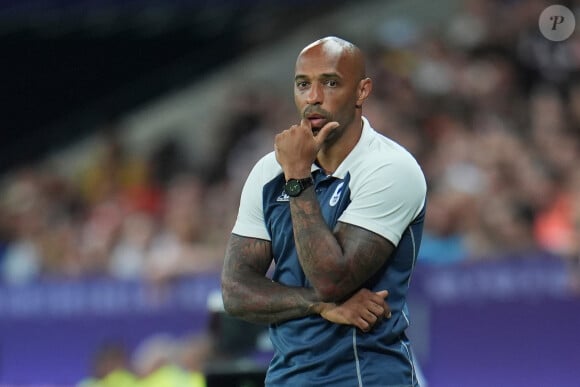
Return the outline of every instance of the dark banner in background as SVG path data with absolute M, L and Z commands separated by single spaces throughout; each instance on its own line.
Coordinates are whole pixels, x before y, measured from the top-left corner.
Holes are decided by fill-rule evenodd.
M 570 277 L 564 261 L 544 257 L 521 260 L 489 262 L 436 268 L 419 267 L 412 281 L 412 296 L 410 303 L 413 324 L 410 330 L 416 352 L 430 387 L 547 387 L 552 386 L 567 387 L 580 386 L 580 296 L 572 291 Z
M 552 386 L 577 386 L 580 379 L 580 297 L 571 291 L 565 263 L 559 260 L 534 258 L 527 260 L 490 262 L 476 264 L 436 267 L 419 266 L 412 280 L 410 302 L 413 324 L 410 330 L 415 352 L 429 387 Z M 44 383 L 72 385 L 89 374 L 91 361 L 97 348 L 105 342 L 119 341 L 131 349 L 148 336 L 161 332 L 177 336 L 209 330 L 212 314 L 207 307 L 219 293 L 219 274 L 191 278 L 163 287 L 152 287 L 144 284 L 97 280 L 89 282 L 63 282 L 14 287 L 0 287 L 0 384 L 37 384 Z

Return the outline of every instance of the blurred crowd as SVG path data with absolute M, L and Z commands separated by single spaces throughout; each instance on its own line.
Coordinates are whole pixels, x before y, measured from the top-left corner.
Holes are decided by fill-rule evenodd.
M 211 202 L 219 199 L 219 194 L 210 194 L 200 174 L 196 173 L 180 155 L 175 142 L 163 143 L 148 157 L 128 154 L 120 139 L 118 123 L 108 121 L 99 132 L 99 144 L 87 163 L 80 165 L 73 178 L 65 177 L 47 165 L 26 166 L 14 171 L 5 179 L 2 197 L 2 241 L 1 272 L 3 280 L 9 283 L 21 283 L 41 278 L 110 276 L 121 279 L 145 279 L 156 282 L 166 282 L 179 275 L 219 270 L 226 236 L 222 223 L 230 220 L 213 210 Z
M 125 346 L 116 342 L 106 342 L 95 353 L 92 363 L 91 375 L 78 383 L 77 387 L 153 387 L 168 386 L 191 387 L 203 387 L 207 385 L 204 371 L 207 363 L 207 359 L 211 357 L 212 349 L 212 344 L 210 339 L 204 336 L 192 336 L 176 337 L 163 333 L 159 333 L 146 338 L 130 353 Z
M 418 159 L 426 174 L 429 186 L 429 205 L 421 256 L 423 262 L 441 263 L 504 257 L 527 257 L 542 252 L 577 260 L 580 254 L 580 62 L 580 36 L 577 32 L 566 41 L 555 43 L 545 38 L 538 29 L 538 17 L 549 4 L 544 1 L 488 1 L 473 0 L 462 3 L 462 8 L 440 31 L 421 30 L 411 23 L 403 20 L 387 21 L 372 48 L 373 58 L 371 64 L 375 81 L 375 101 L 364 110 L 377 129 L 407 146 Z M 570 5 L 577 15 L 580 10 L 577 3 Z
M 540 255 L 562 257 L 577 270 L 580 253 L 580 34 L 556 44 L 543 37 L 538 28 L 538 16 L 548 3 L 542 0 L 505 1 L 467 0 L 445 25 L 427 28 L 406 18 L 387 19 L 366 42 L 357 42 L 368 55 L 368 75 L 374 79 L 373 95 L 362 110 L 376 129 L 407 147 L 420 162 L 428 181 L 428 212 L 419 261 L 424 264 L 443 264 L 505 258 L 517 259 Z M 130 154 L 122 144 L 122 127 L 113 121 L 101 129 L 99 147 L 88 163 L 79 166 L 74 178 L 66 177 L 41 164 L 24 166 L 8 173 L 3 180 L 0 210 L 0 277 L 11 284 L 46 277 L 109 276 L 162 282 L 183 274 L 220 270 L 226 239 L 234 222 L 240 189 L 253 162 L 272 149 L 274 135 L 296 121 L 296 115 L 286 98 L 263 87 L 252 87 L 228 107 L 228 118 L 215 123 L 221 127 L 216 161 L 208 167 L 191 166 L 177 138 L 161 144 L 149 154 Z M 577 16 L 580 12 L 579 2 L 568 4 Z
M 427 176 L 429 187 L 429 202 L 425 233 L 421 253 L 422 262 L 443 263 L 466 260 L 529 257 L 539 254 L 552 254 L 568 258 L 573 266 L 580 256 L 580 41 L 578 32 L 562 43 L 551 42 L 538 31 L 538 16 L 548 4 L 543 1 L 474 1 L 463 2 L 463 8 L 439 34 L 416 30 L 411 24 L 399 21 L 385 26 L 383 40 L 378 42 L 372 63 L 377 79 L 375 94 L 379 97 L 366 113 L 378 129 L 407 146 L 417 157 Z

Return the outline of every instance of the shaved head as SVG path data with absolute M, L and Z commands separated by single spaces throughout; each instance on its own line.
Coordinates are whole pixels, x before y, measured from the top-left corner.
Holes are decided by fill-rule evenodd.
M 297 60 L 297 64 L 300 61 L 301 57 L 311 52 L 321 52 L 328 58 L 333 58 L 336 60 L 346 60 L 349 64 L 352 70 L 352 74 L 355 78 L 362 79 L 366 77 L 366 73 L 364 56 L 359 48 L 352 43 L 340 38 L 333 36 L 329 36 L 318 40 L 306 46 L 300 53 Z

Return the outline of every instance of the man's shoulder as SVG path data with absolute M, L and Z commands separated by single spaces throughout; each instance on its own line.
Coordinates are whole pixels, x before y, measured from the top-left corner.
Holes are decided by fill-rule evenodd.
M 391 139 L 377 132 L 373 132 L 373 136 L 366 149 L 357 157 L 360 170 L 369 172 L 370 173 L 375 172 L 379 169 L 388 169 L 391 174 L 393 169 L 409 172 L 420 172 L 421 169 L 415 157 L 403 146 Z
M 362 148 L 358 150 L 355 156 L 348 167 L 352 179 L 351 183 L 353 187 L 360 186 L 370 187 L 371 186 L 393 186 L 393 184 L 400 184 L 418 186 L 426 186 L 425 177 L 421 167 L 413 155 L 404 147 L 395 141 L 373 130 L 366 134 L 366 142 Z
M 246 186 L 250 185 L 256 188 L 264 186 L 282 173 L 282 168 L 276 159 L 276 155 L 273 151 L 261 157 L 256 163 L 252 169 L 246 181 Z
M 386 160 L 399 160 L 403 162 L 416 162 L 415 158 L 408 149 L 401 144 L 387 136 L 379 132 L 373 131 L 372 136 L 372 140 L 370 144 L 370 153 L 376 157 Z
M 282 169 L 276 158 L 274 150 L 264 156 L 259 160 L 256 163 L 253 168 L 252 173 L 260 175 L 262 181 L 267 182 L 281 173 L 282 173 Z

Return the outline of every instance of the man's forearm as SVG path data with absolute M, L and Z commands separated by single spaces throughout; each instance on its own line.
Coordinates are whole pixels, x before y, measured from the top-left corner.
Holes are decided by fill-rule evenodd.
M 312 289 L 285 286 L 274 282 L 265 276 L 271 261 L 270 242 L 258 239 L 241 237 L 233 234 L 228 244 L 222 275 L 222 294 L 226 311 L 232 315 L 250 322 L 261 323 L 275 323 L 312 314 L 317 312 L 316 292 Z
M 338 301 L 350 295 L 359 284 L 349 283 L 348 263 L 344 258 L 342 248 L 324 220 L 313 188 L 309 188 L 298 197 L 290 200 L 294 237 L 299 260 L 306 276 L 317 292 L 322 301 Z
M 366 289 L 360 290 L 343 304 L 316 301 L 315 290 L 307 288 L 287 287 L 271 281 L 264 277 L 249 279 L 247 274 L 243 285 L 228 286 L 224 287 L 224 300 L 227 296 L 226 311 L 231 315 L 253 323 L 264 323 L 268 324 L 277 323 L 314 314 L 318 315 L 330 322 L 338 324 L 351 325 L 367 332 L 384 317 L 390 317 L 390 310 L 384 299 L 387 294 L 386 291 L 374 293 Z
M 289 287 L 274 282 L 265 277 L 259 277 L 252 275 L 244 275 L 243 279 L 223 282 L 222 287 L 226 311 L 230 314 L 244 320 L 255 323 L 276 323 L 316 313 L 316 308 L 318 304 L 314 290 L 305 288 Z

